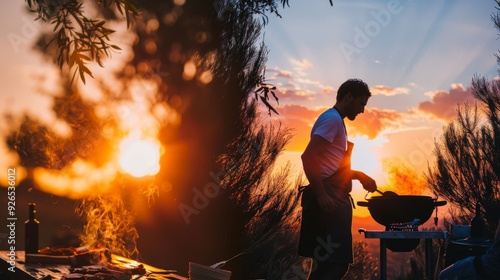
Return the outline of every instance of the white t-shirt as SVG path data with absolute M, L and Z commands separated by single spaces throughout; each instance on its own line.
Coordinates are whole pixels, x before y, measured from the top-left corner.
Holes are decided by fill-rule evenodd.
M 342 118 L 336 109 L 330 108 L 319 116 L 312 128 L 311 137 L 314 135 L 318 135 L 325 139 L 331 143 L 320 160 L 321 176 L 322 178 L 326 178 L 332 175 L 338 168 L 344 156 L 347 149 L 347 138 L 344 125 Z

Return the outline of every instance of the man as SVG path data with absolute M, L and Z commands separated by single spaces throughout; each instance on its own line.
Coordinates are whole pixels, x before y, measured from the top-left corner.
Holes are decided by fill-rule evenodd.
M 371 94 L 366 83 L 358 79 L 349 79 L 340 86 L 338 90 L 335 105 L 320 115 L 313 126 L 310 140 L 302 156 L 304 172 L 309 182 L 308 186 L 304 187 L 302 193 L 302 220 L 298 254 L 313 259 L 313 263 L 309 277 L 310 280 L 323 280 L 342 279 L 347 272 L 349 266 L 353 261 L 351 228 L 352 222 L 352 210 L 354 203 L 350 194 L 353 179 L 359 180 L 365 189 L 371 192 L 375 191 L 377 187 L 374 180 L 360 171 L 350 170 L 350 160 L 353 144 L 347 140 L 347 133 L 344 122 L 345 117 L 352 121 L 359 113 L 363 113 L 368 100 Z

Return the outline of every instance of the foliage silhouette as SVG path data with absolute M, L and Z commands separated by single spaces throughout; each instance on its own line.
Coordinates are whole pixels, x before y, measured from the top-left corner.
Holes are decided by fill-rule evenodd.
M 472 79 L 471 88 L 472 93 L 478 104 L 464 104 L 458 107 L 458 118 L 445 127 L 443 135 L 435 144 L 436 163 L 428 169 L 428 180 L 431 190 L 443 197 L 454 205 L 452 209 L 454 214 L 454 223 L 469 224 L 474 215 L 474 210 L 477 203 L 481 204 L 482 214 L 486 221 L 487 237 L 491 238 L 500 218 L 500 85 L 499 79 L 488 81 L 484 78 L 477 75 Z M 500 17 L 498 12 L 491 16 L 497 30 L 500 30 Z
M 96 77 L 97 88 L 102 94 L 101 100 L 95 103 L 85 98 L 78 85 L 72 82 L 73 73 L 62 66 L 60 73 L 61 92 L 54 92 L 54 111 L 59 120 L 67 124 L 71 132 L 68 136 L 59 135 L 37 121 L 26 118 L 24 124 L 13 128 L 8 138 L 9 147 L 21 156 L 23 166 L 62 170 L 80 158 L 98 165 L 111 161 L 113 147 L 126 132 L 122 130 L 116 108 L 138 98 L 152 109 L 161 106 L 177 113 L 181 121 L 175 122 L 159 118 L 159 138 L 163 146 L 169 148 L 169 154 L 162 157 L 160 171 L 152 185 L 160 186 L 167 181 L 173 186 L 171 192 L 152 191 L 155 201 L 147 215 L 156 222 L 152 225 L 139 219 L 136 224 L 138 234 L 128 234 L 129 242 L 137 242 L 141 255 L 131 256 L 155 265 L 174 267 L 184 274 L 188 262 L 214 263 L 245 251 L 244 255 L 227 264 L 236 279 L 250 279 L 258 277 L 276 277 L 297 259 L 291 256 L 294 252 L 297 197 L 295 191 L 298 184 L 289 182 L 290 171 L 286 169 L 276 175 L 271 174 L 275 160 L 291 137 L 289 129 L 263 123 L 260 117 L 258 103 L 262 101 L 268 110 L 274 111 L 268 100 L 275 88 L 264 81 L 264 69 L 267 51 L 263 43 L 258 43 L 263 22 L 254 17 L 256 10 L 264 6 L 247 5 L 245 1 L 218 1 L 216 6 L 208 1 L 188 1 L 181 6 L 169 1 L 152 0 L 136 7 L 140 16 L 130 23 L 130 30 L 136 38 L 130 47 L 134 55 L 111 77 Z M 179 209 L 182 204 L 192 205 L 194 192 L 214 181 L 213 174 L 219 174 L 216 181 L 218 192 L 207 207 L 192 215 L 187 224 Z M 143 198 L 137 198 L 131 186 L 138 184 L 125 175 L 119 175 L 113 182 L 125 193 L 118 197 L 125 202 L 118 204 L 129 214 Z M 46 45 L 60 34 L 48 32 L 41 35 L 37 47 L 48 58 L 60 64 L 61 52 L 60 46 Z M 96 5 L 97 12 L 105 21 L 116 20 L 120 12 L 107 5 Z M 138 81 L 153 84 L 157 90 L 152 97 L 143 92 L 133 93 L 133 86 Z M 96 196 L 81 202 L 90 205 L 100 205 L 102 197 Z M 125 250 L 136 254 L 135 246 L 117 241 Z M 186 65 L 195 66 L 195 75 L 186 75 Z M 273 263 L 262 262 L 264 255 L 272 259 Z M 274 1 L 254 1 L 270 6 Z M 87 216 L 83 207 L 78 210 L 82 217 Z M 89 56 L 90 60 L 99 62 L 98 58 Z M 104 108 L 106 114 L 96 114 Z

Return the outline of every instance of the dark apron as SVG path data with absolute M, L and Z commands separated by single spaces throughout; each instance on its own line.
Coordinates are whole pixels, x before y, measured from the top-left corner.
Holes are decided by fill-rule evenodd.
M 351 168 L 351 157 L 354 144 L 348 141 L 345 155 L 335 173 L 323 181 L 327 194 L 340 201 L 340 205 L 331 213 L 326 213 L 322 211 L 318 204 L 314 193 L 310 186 L 305 186 L 300 189 L 301 195 L 302 217 L 298 250 L 298 254 L 302 256 L 312 258 L 320 262 L 343 263 L 353 263 L 352 242 L 352 235 L 351 231 L 352 223 L 352 210 L 354 203 L 349 193 L 352 191 Z

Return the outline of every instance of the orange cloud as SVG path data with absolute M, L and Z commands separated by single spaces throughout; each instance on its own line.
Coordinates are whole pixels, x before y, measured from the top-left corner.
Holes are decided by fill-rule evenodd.
M 267 78 L 270 80 L 272 80 L 276 78 L 282 78 L 291 79 L 292 77 L 292 73 L 289 71 L 280 69 L 276 67 L 272 69 L 266 69 L 267 73 L 271 73 L 271 77 Z
M 410 89 L 401 87 L 393 88 L 386 86 L 381 85 L 377 85 L 372 87 L 371 86 L 370 90 L 373 95 L 380 95 L 391 96 L 403 94 L 408 94 Z
M 398 121 L 402 119 L 402 114 L 396 111 L 392 110 L 383 110 L 375 108 L 370 109 L 365 109 L 365 113 L 358 115 L 355 121 L 346 121 L 346 125 L 350 136 L 359 135 L 367 135 L 369 139 L 375 139 L 380 132 L 389 127 L 393 127 L 398 125 Z
M 463 103 L 468 100 L 472 100 L 473 97 L 469 88 L 465 88 L 460 84 L 453 84 L 449 92 L 445 91 L 438 91 L 430 93 L 431 101 L 421 102 L 418 106 L 418 110 L 433 117 L 447 121 L 453 119 L 456 115 L 457 106 L 459 103 Z
M 333 86 L 323 84 L 321 81 L 308 79 L 305 70 L 312 67 L 312 64 L 306 60 L 292 60 L 293 70 L 286 70 L 276 67 L 266 70 L 269 75 L 266 80 L 277 87 L 276 93 L 281 102 L 282 101 L 290 103 L 295 103 L 315 100 L 320 94 L 325 95 L 332 93 L 334 90 Z
M 303 151 L 309 141 L 311 129 L 316 119 L 328 107 L 324 107 L 313 109 L 300 105 L 284 105 L 277 109 L 280 114 L 281 119 L 284 125 L 293 129 L 293 137 L 287 148 L 288 150 Z M 375 138 L 381 131 L 389 127 L 398 126 L 398 120 L 402 119 L 402 115 L 396 111 L 373 109 L 366 109 L 365 113 L 358 116 L 354 122 L 346 121 L 346 125 L 350 136 L 361 135 L 367 135 L 371 139 Z
M 288 89 L 284 88 L 282 89 L 278 88 L 275 92 L 275 93 L 278 98 L 280 103 L 286 102 L 293 103 L 300 103 L 309 100 L 313 100 L 315 94 L 310 92 L 304 91 L 300 89 Z
M 298 67 L 301 68 L 305 69 L 310 68 L 313 66 L 308 60 L 304 59 L 300 60 L 292 59 L 292 63 Z
M 283 124 L 293 130 L 293 136 L 290 142 L 287 146 L 287 150 L 298 151 L 303 151 L 309 141 L 311 129 L 313 124 L 316 119 L 326 108 L 311 109 L 305 106 L 299 105 L 285 105 L 278 108 Z
M 324 107 L 316 109 L 311 109 L 305 106 L 299 105 L 284 105 L 280 110 L 286 118 L 299 118 L 304 119 L 310 122 L 313 122 L 314 122 L 319 115 L 320 114 L 328 108 Z
M 321 86 L 322 90 L 322 93 L 327 94 L 328 94 L 333 91 L 333 88 L 330 86 Z

